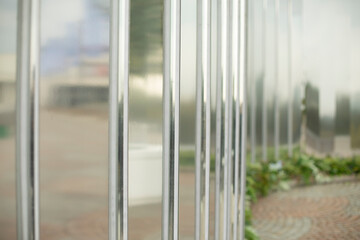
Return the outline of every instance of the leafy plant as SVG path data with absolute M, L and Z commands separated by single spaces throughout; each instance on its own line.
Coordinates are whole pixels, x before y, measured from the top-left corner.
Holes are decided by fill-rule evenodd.
M 260 239 L 254 228 L 250 226 L 245 226 L 245 239 L 248 240 L 258 240 Z

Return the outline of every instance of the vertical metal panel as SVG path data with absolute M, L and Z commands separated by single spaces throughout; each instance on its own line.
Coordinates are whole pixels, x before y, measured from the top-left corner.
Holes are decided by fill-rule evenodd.
M 279 0 L 275 0 L 275 29 L 274 52 L 275 50 L 274 57 L 274 69 L 275 67 L 274 76 L 275 81 L 274 84 L 274 93 L 275 91 L 274 98 L 274 112 L 275 110 L 274 117 L 274 142 L 275 160 L 279 160 L 279 130 L 280 132 L 279 125 L 280 116 L 279 109 L 279 88 L 278 90 L 279 84 L 279 22 L 280 8 L 280 4 Z
M 231 80 L 230 73 L 231 66 L 229 66 L 230 57 L 229 52 L 231 40 L 229 36 L 230 27 L 229 20 L 231 17 L 231 13 L 229 5 L 230 1 L 228 0 L 224 0 L 222 1 L 218 1 L 218 28 L 217 51 L 218 60 L 217 67 L 217 123 L 216 146 L 216 178 L 215 221 L 215 240 L 222 239 L 227 239 L 228 228 L 227 227 L 228 216 L 229 178 L 229 167 L 228 167 L 230 159 L 229 155 L 230 151 L 229 146 L 230 135 L 229 128 L 229 103 L 232 99 L 232 94 L 231 89 L 229 86 Z
M 233 168 L 234 175 L 232 179 L 232 192 L 234 193 L 233 202 L 231 206 L 231 217 L 232 221 L 228 224 L 231 225 L 231 232 L 228 239 L 237 240 L 238 224 L 238 212 L 239 180 L 239 175 L 240 135 L 240 86 L 239 77 L 240 67 L 239 69 L 240 45 L 240 10 L 239 1 L 234 1 L 232 6 L 233 12 L 233 22 L 232 24 L 233 28 L 232 33 L 233 31 L 232 58 L 233 56 L 232 63 L 233 64 L 232 71 L 232 76 L 234 84 L 235 116 L 235 126 L 234 131 L 235 135 L 234 144 L 234 159 Z
M 17 204 L 17 238 L 23 240 L 35 240 L 39 239 L 39 143 L 39 56 L 40 34 L 40 4 L 39 0 L 20 0 L 18 4 L 18 20 L 17 75 L 17 97 L 16 136 L 16 140 Z
M 254 163 L 256 159 L 256 131 L 256 121 L 257 123 L 256 114 L 257 99 L 256 92 L 256 83 L 257 79 L 255 77 L 255 67 L 256 63 L 255 50 L 255 23 L 256 19 L 255 6 L 255 1 L 250 1 L 249 6 L 249 16 L 251 16 L 251 20 L 249 20 L 249 24 L 251 23 L 250 37 L 251 41 L 249 45 L 250 51 L 251 53 L 249 54 L 250 70 L 249 76 L 250 78 L 249 83 L 250 87 L 251 103 L 250 107 L 251 115 L 250 131 L 251 131 L 250 135 L 251 145 L 251 162 Z
M 247 51 L 248 17 L 248 0 L 240 0 L 240 45 L 239 49 L 240 53 L 239 66 L 239 71 L 240 91 L 239 96 L 241 104 L 241 153 L 240 151 L 241 156 L 240 163 L 241 161 L 240 170 L 240 195 L 239 206 L 240 210 L 239 217 L 239 239 L 241 240 L 245 239 L 245 209 L 246 187 L 246 159 L 247 123 L 247 81 L 246 77 L 247 75 L 246 71 L 247 67 Z
M 289 65 L 288 74 L 289 74 L 288 79 L 288 128 L 287 132 L 288 140 L 288 156 L 292 157 L 293 149 L 293 97 L 292 70 L 292 18 L 292 0 L 288 0 L 288 13 L 287 11 L 288 17 L 288 67 Z
M 217 54 L 217 61 L 216 66 L 217 70 L 216 91 L 216 153 L 215 176 L 216 180 L 215 187 L 215 229 L 214 233 L 215 237 L 215 240 L 220 240 L 220 230 L 221 224 L 222 212 L 220 208 L 220 202 L 222 198 L 221 194 L 223 194 L 223 174 L 224 142 L 223 140 L 224 136 L 224 124 L 223 119 L 224 115 L 223 102 L 222 78 L 223 74 L 222 67 L 222 63 L 221 59 L 222 55 L 221 43 L 222 39 L 221 8 L 221 1 L 217 1 L 217 44 L 216 48 Z
M 162 240 L 178 240 L 178 235 L 179 195 L 179 112 L 180 82 L 179 83 L 180 74 L 180 0 L 164 0 L 164 50 L 164 66 L 163 95 L 163 191 L 162 224 Z
M 210 0 L 199 0 L 197 4 L 197 79 L 196 102 L 197 106 L 196 117 L 196 186 L 195 196 L 196 198 L 195 227 L 195 239 L 209 239 L 209 207 L 210 175 L 210 122 L 211 110 L 210 105 L 211 81 L 210 77 L 211 42 L 210 19 L 211 13 Z
M 263 94 L 262 99 L 263 97 L 262 108 L 262 157 L 263 161 L 267 161 L 267 96 L 266 81 L 267 77 L 266 68 L 266 57 L 267 29 L 267 24 L 266 20 L 267 12 L 267 1 L 269 0 L 263 0 L 263 39 L 262 43 L 263 59 L 263 67 L 262 65 L 263 71 L 263 90 Z
M 225 131 L 225 135 L 228 142 L 226 143 L 227 151 L 227 158 L 226 173 L 225 173 L 227 182 L 225 184 L 225 189 L 227 201 L 225 201 L 225 210 L 226 212 L 224 220 L 225 231 L 223 235 L 224 239 L 230 239 L 231 229 L 232 223 L 231 214 L 233 199 L 233 193 L 234 187 L 232 179 L 233 175 L 234 157 L 233 149 L 234 149 L 233 119 L 235 115 L 234 110 L 235 101 L 234 86 L 234 81 L 235 81 L 233 73 L 233 40 L 233 5 L 236 0 L 229 0 L 226 10 L 226 14 L 224 13 L 227 18 L 227 29 L 228 33 L 227 38 L 227 48 L 226 55 L 228 60 L 227 64 L 228 74 L 227 78 L 228 84 L 227 86 L 228 88 L 226 96 L 227 100 L 227 104 L 226 108 L 228 112 L 227 112 L 226 116 L 227 120 L 227 131 Z
M 129 0 L 111 0 L 111 7 L 110 52 L 110 74 L 109 97 L 110 112 L 109 113 L 109 240 L 115 240 L 121 239 L 128 240 L 128 93 L 129 71 Z

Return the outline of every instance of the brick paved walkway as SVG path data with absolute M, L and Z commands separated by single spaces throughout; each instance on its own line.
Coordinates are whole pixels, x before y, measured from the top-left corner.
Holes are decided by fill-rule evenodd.
M 258 232 L 262 240 L 360 240 L 360 180 L 346 182 L 304 187 L 299 187 L 290 191 L 275 193 L 265 198 L 261 199 L 253 206 L 254 222 L 254 227 Z

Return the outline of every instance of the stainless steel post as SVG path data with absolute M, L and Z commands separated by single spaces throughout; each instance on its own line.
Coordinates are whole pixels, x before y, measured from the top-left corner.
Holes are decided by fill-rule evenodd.
M 179 194 L 179 121 L 180 87 L 180 6 L 180 0 L 164 0 L 164 4 L 163 35 L 164 35 L 163 66 L 163 180 L 162 225 L 162 240 L 177 240 L 179 229 Z
M 288 64 L 289 68 L 288 69 L 288 99 L 288 151 L 288 156 L 292 158 L 293 150 L 293 97 L 292 70 L 292 18 L 292 0 L 288 0 L 288 53 Z
M 275 60 L 274 61 L 275 75 L 274 73 L 275 82 L 274 86 L 275 90 L 274 98 L 274 112 L 275 110 L 274 117 L 274 142 L 275 160 L 278 161 L 279 159 L 279 132 L 280 134 L 279 123 L 280 119 L 279 112 L 279 62 L 279 22 L 280 8 L 280 4 L 279 0 L 275 0 L 275 39 L 274 44 L 275 42 L 274 52 L 275 50 L 274 56 Z
M 109 240 L 128 240 L 128 110 L 129 102 L 128 95 L 129 73 L 129 27 L 130 11 L 129 0 L 111 0 L 111 17 L 110 40 L 110 73 L 109 96 Z
M 247 50 L 248 18 L 248 0 L 240 0 L 240 56 L 239 65 L 240 73 L 239 77 L 240 83 L 240 101 L 241 113 L 240 111 L 241 119 L 241 148 L 240 155 L 241 153 L 240 166 L 240 194 L 239 207 L 240 211 L 239 230 L 240 230 L 239 239 L 241 240 L 245 239 L 245 214 L 246 180 L 246 164 L 247 128 L 247 75 L 246 71 L 247 67 Z
M 262 48 L 263 54 L 263 82 L 262 86 L 263 94 L 262 99 L 263 97 L 262 106 L 262 157 L 263 161 L 267 161 L 267 91 L 266 87 L 267 71 L 266 72 L 267 64 L 266 66 L 267 60 L 266 61 L 267 56 L 266 51 L 267 51 L 266 47 L 267 41 L 267 20 L 266 22 L 267 14 L 267 0 L 263 0 L 263 31 Z
M 229 21 L 231 18 L 230 0 L 222 0 L 218 2 L 218 16 L 217 63 L 217 100 L 216 153 L 216 185 L 215 208 L 215 240 L 223 239 L 227 239 L 229 230 L 228 226 L 229 206 L 228 208 L 229 200 L 229 167 L 231 156 L 229 156 L 231 144 L 229 143 L 230 137 L 229 125 L 230 121 L 229 114 L 230 109 L 229 106 L 232 99 L 232 92 L 230 86 L 231 81 L 230 50 L 229 52 L 231 41 L 230 33 L 231 27 Z
M 16 113 L 16 165 L 17 197 L 17 238 L 20 240 L 39 240 L 39 85 L 40 28 L 40 0 L 19 0 L 18 5 L 17 65 L 17 73 L 16 80 L 17 90 Z
M 196 206 L 195 217 L 195 240 L 209 240 L 209 209 L 210 187 L 210 146 L 211 128 L 210 130 L 211 104 L 210 98 L 211 90 L 211 60 L 211 9 L 211 0 L 199 0 L 197 3 L 197 69 L 196 67 L 197 75 L 196 98 L 197 109 L 196 114 L 196 171 L 196 189 L 195 193 L 196 199 L 195 208 Z

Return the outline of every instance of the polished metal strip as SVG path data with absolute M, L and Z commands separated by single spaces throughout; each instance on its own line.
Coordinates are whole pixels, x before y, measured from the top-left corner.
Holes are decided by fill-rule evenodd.
M 238 0 L 229 0 L 227 7 L 227 47 L 226 51 L 227 57 L 227 66 L 228 70 L 227 79 L 228 83 L 227 102 L 226 101 L 228 113 L 226 114 L 228 127 L 226 135 L 228 140 L 227 145 L 227 171 L 225 174 L 227 177 L 227 182 L 225 186 L 226 196 L 227 200 L 225 203 L 226 219 L 224 221 L 226 232 L 224 235 L 224 239 L 231 239 L 232 216 L 231 211 L 234 198 L 233 170 L 234 162 L 234 152 L 233 154 L 234 144 L 233 123 L 235 115 L 234 110 L 235 100 L 236 102 L 234 91 L 234 85 L 233 64 L 232 66 L 233 58 L 233 3 Z
M 288 72 L 288 103 L 288 156 L 292 158 L 293 152 L 293 97 L 292 70 L 292 18 L 292 0 L 288 0 L 288 13 L 287 11 L 288 17 L 288 67 L 289 65 Z
M 224 144 L 223 137 L 224 139 L 223 105 L 223 101 L 222 94 L 223 96 L 222 81 L 222 73 L 221 48 L 221 43 L 222 39 L 221 35 L 222 31 L 221 20 L 221 5 L 222 1 L 217 1 L 217 26 L 216 55 L 217 56 L 216 63 L 216 101 L 216 152 L 215 175 L 215 231 L 214 229 L 215 240 L 219 240 L 220 238 L 221 219 L 222 217 L 220 206 L 221 198 L 222 200 L 221 194 L 223 194 L 223 174 L 222 176 L 223 168 L 224 148 Z
M 263 34 L 262 44 L 263 58 L 263 74 L 262 99 L 262 157 L 263 161 L 267 161 L 267 91 L 266 87 L 267 73 L 266 69 L 267 67 L 267 56 L 266 52 L 267 50 L 266 46 L 267 42 L 267 20 L 266 22 L 267 14 L 267 7 L 268 3 L 266 2 L 269 0 L 263 0 L 263 24 L 262 28 Z
M 274 87 L 275 91 L 274 98 L 274 112 L 275 110 L 274 117 L 274 142 L 275 160 L 278 161 L 279 159 L 279 137 L 280 131 L 279 127 L 280 122 L 279 109 L 279 68 L 280 64 L 279 63 L 279 26 L 280 20 L 279 22 L 280 14 L 280 4 L 279 0 L 275 0 L 275 25 L 274 52 L 275 50 L 274 57 L 274 64 L 275 72 L 274 76 L 275 80 Z
M 251 14 L 251 41 L 249 45 L 249 49 L 251 53 L 249 56 L 249 62 L 251 62 L 250 67 L 250 74 L 249 72 L 250 79 L 249 83 L 251 90 L 250 88 L 251 94 L 251 121 L 250 126 L 251 136 L 251 161 L 253 164 L 256 160 L 256 125 L 256 105 L 257 101 L 256 94 L 256 85 L 255 70 L 256 60 L 257 60 L 255 56 L 255 21 L 256 17 L 255 10 L 255 1 L 250 1 L 249 4 L 249 14 Z
M 198 240 L 202 239 L 207 240 L 209 239 L 209 207 L 210 175 L 210 117 L 211 113 L 210 90 L 211 85 L 210 72 L 211 47 L 210 34 L 210 18 L 211 10 L 210 6 L 211 2 L 210 0 L 199 0 L 197 6 L 197 89 L 196 102 L 197 106 L 196 121 L 196 186 L 195 196 L 196 198 L 195 209 L 195 239 Z
M 163 21 L 164 48 L 163 52 L 164 56 L 163 71 L 164 76 L 163 81 L 163 191 L 162 224 L 162 240 L 178 240 L 179 216 L 179 118 L 180 96 L 180 9 L 180 0 L 164 0 L 164 17 Z
M 228 175 L 229 155 L 229 83 L 231 79 L 229 75 L 229 68 L 228 64 L 229 58 L 229 22 L 228 24 L 229 16 L 229 0 L 218 1 L 218 7 L 217 11 L 218 17 L 218 23 L 217 56 L 218 61 L 217 64 L 217 121 L 216 152 L 217 150 L 216 159 L 216 189 L 215 222 L 215 239 L 227 239 L 228 203 L 229 190 L 228 192 L 229 183 Z
M 232 179 L 232 189 L 233 197 L 231 207 L 231 231 L 229 235 L 229 239 L 237 240 L 238 224 L 238 213 L 239 179 L 239 175 L 240 135 L 240 89 L 239 74 L 240 68 L 239 63 L 240 51 L 240 8 L 239 1 L 234 0 L 232 8 L 233 10 L 233 17 L 232 30 L 233 34 L 232 53 L 232 75 L 234 87 L 234 93 L 233 93 L 235 104 L 235 111 L 234 115 L 235 121 L 234 136 L 235 134 L 234 145 L 234 159 L 232 172 L 234 172 Z
M 239 218 L 239 240 L 245 240 L 245 215 L 246 181 L 246 165 L 247 125 L 247 73 L 247 51 L 248 43 L 247 45 L 248 25 L 248 0 L 240 0 L 240 49 L 239 72 L 240 87 L 241 117 L 241 141 L 240 178 L 240 189 Z
M 224 122 L 225 126 L 224 137 L 224 152 L 224 171 L 223 175 L 224 177 L 223 212 L 223 226 L 222 239 L 225 240 L 229 239 L 230 225 L 230 202 L 231 188 L 230 190 L 231 182 L 231 176 L 232 144 L 232 133 L 231 129 L 232 117 L 232 100 L 233 95 L 232 90 L 232 71 L 231 58 L 232 56 L 230 51 L 232 42 L 231 35 L 232 27 L 231 23 L 232 15 L 231 7 L 230 7 L 232 0 L 224 0 L 222 6 L 222 17 L 221 15 L 222 20 L 221 25 L 222 23 L 222 56 L 223 84 L 223 103 L 225 111 L 224 112 Z
M 129 31 L 130 11 L 129 0 L 112 0 L 111 5 L 110 49 L 110 71 L 109 94 L 109 240 L 128 240 L 128 107 L 129 101 L 128 97 L 129 79 Z
M 16 164 L 17 200 L 17 239 L 22 240 L 39 240 L 39 98 L 40 42 L 40 0 L 19 0 L 18 5 L 17 63 L 16 84 L 17 97 L 16 102 Z

